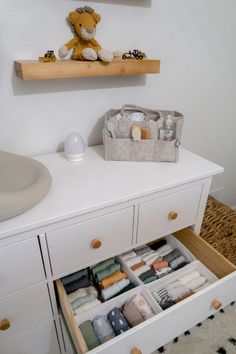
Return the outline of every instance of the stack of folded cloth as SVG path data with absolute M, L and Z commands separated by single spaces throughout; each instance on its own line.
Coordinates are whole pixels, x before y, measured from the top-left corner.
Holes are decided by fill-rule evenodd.
M 120 256 L 122 259 L 141 280 L 143 282 L 146 284 L 151 282 L 164 276 L 176 270 L 181 268 L 187 264 L 187 261 L 178 248 L 173 249 L 171 245 L 167 243 L 166 239 L 162 239 L 157 241 L 149 246 L 145 246 L 139 247 L 130 252 L 124 254 Z
M 100 263 L 91 269 L 91 272 L 93 276 L 94 281 L 98 286 L 101 290 L 101 298 L 105 301 L 109 299 L 133 288 L 135 285 L 130 282 L 126 273 L 121 270 L 121 265 L 118 263 L 116 263 L 114 258 L 112 258 L 107 260 Z
M 163 310 L 179 302 L 187 297 L 191 295 L 195 292 L 209 285 L 209 283 L 205 277 L 203 276 L 197 270 L 188 274 L 169 284 L 166 288 L 162 288 L 161 290 L 156 290 L 152 291 L 152 294 L 155 299 L 160 305 Z
M 130 328 L 133 327 L 147 319 L 153 316 L 152 310 L 147 302 L 143 296 L 136 293 L 128 302 L 123 305 L 121 309 L 117 307 L 113 308 L 106 316 L 98 315 L 91 321 L 89 320 L 82 323 L 79 327 L 81 331 L 89 350 L 93 349 L 99 345 L 104 343 L 118 335 L 126 331 Z
M 90 285 L 89 272 L 87 268 L 82 270 L 65 277 L 61 279 L 63 285 L 67 293 L 68 298 L 73 310 L 75 316 L 101 303 L 97 298 L 97 291 L 94 287 Z

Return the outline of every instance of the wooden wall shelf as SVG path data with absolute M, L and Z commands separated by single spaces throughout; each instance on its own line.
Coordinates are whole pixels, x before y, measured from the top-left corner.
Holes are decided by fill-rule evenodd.
M 106 63 L 99 61 L 94 62 L 67 60 L 58 60 L 54 62 L 42 62 L 35 60 L 30 60 L 14 61 L 16 75 L 23 80 L 36 80 L 59 79 L 69 78 L 90 77 L 115 76 L 137 75 L 150 74 L 156 74 L 160 72 L 160 60 L 153 60 L 145 59 L 143 60 L 130 59 L 126 60 L 114 60 L 110 63 Z

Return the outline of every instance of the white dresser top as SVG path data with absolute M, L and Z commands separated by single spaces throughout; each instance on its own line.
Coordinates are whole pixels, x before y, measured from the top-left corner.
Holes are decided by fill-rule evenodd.
M 25 213 L 6 221 L 0 222 L 0 239 L 14 234 L 32 230 L 40 227 L 72 217 L 113 205 L 139 197 L 214 175 L 223 172 L 223 168 L 180 147 L 179 158 L 178 163 L 123 162 L 109 161 L 105 161 L 103 157 L 103 146 L 88 148 L 84 160 L 77 163 L 72 163 L 67 161 L 62 154 L 56 153 L 42 156 L 35 158 L 44 164 L 50 172 L 52 177 L 52 186 L 48 194 L 34 207 Z

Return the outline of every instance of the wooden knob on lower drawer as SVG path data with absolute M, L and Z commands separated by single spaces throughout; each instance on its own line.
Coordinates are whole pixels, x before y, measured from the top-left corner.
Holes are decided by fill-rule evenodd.
M 142 353 L 137 347 L 133 347 L 135 348 L 131 349 L 131 354 L 142 354 Z
M 94 241 L 93 239 L 91 243 L 92 247 L 92 248 L 97 249 L 101 247 L 102 246 L 102 242 L 100 240 L 96 239 L 94 239 Z
M 219 300 L 214 299 L 216 300 L 213 300 L 211 304 L 214 309 L 216 310 L 221 309 L 219 308 L 223 305 L 222 304 Z
M 4 319 L 0 321 L 0 330 L 4 331 L 5 330 L 9 329 L 11 324 L 10 324 L 9 320 L 5 319 Z
M 174 211 L 172 211 L 168 214 L 168 218 L 172 220 L 173 220 L 177 219 L 178 215 L 178 213 Z

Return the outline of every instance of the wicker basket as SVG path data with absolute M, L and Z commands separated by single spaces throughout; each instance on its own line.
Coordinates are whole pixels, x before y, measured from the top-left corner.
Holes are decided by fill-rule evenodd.
M 204 239 L 216 249 L 233 263 L 236 265 L 236 212 L 226 205 L 218 201 L 214 197 L 209 196 L 207 203 L 203 221 L 200 236 Z

